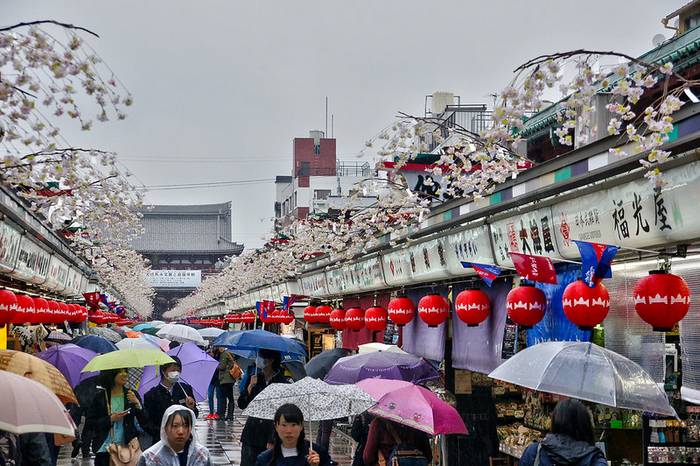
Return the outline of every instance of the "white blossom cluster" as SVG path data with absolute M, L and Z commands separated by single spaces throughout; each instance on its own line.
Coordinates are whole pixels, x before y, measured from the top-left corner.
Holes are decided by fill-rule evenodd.
M 128 249 L 129 241 L 142 232 L 137 210 L 143 203 L 142 195 L 128 181 L 128 175 L 118 170 L 116 154 L 97 150 L 67 147 L 57 125 L 61 119 L 76 120 L 83 130 L 91 130 L 94 119 L 103 122 L 112 119 L 120 120 L 125 118 L 124 108 L 132 104 L 132 98 L 109 69 L 73 29 L 60 26 L 58 33 L 66 37 L 62 40 L 35 26 L 28 28 L 19 26 L 0 33 L 0 183 L 11 188 L 27 201 L 29 209 L 44 217 L 55 230 L 68 238 L 79 253 L 93 266 L 101 285 L 115 289 L 128 309 L 142 316 L 151 315 L 153 290 L 146 279 L 147 266 L 142 257 Z M 93 117 L 86 116 L 84 111 L 95 112 Z

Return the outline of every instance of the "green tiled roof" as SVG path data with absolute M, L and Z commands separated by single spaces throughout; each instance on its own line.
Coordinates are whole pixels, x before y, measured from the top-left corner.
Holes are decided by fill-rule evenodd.
M 667 41 L 655 48 L 647 52 L 639 57 L 640 60 L 651 63 L 673 62 L 675 71 L 682 70 L 700 62 L 700 26 L 685 32 L 680 36 Z M 567 99 L 565 98 L 551 105 L 538 113 L 534 115 L 525 122 L 525 127 L 522 133 L 522 137 L 528 137 L 539 131 L 556 123 L 557 116 L 561 110 L 561 103 Z

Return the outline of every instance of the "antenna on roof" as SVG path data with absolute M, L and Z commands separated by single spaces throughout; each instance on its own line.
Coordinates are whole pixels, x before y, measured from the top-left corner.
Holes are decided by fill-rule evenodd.
M 664 43 L 666 40 L 665 36 L 662 34 L 656 34 L 652 39 L 652 43 L 654 47 L 657 47 Z

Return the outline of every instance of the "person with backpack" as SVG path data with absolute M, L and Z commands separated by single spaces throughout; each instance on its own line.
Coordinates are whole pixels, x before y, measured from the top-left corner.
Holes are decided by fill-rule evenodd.
M 381 418 L 375 418 L 370 424 L 367 440 L 363 453 L 364 464 L 368 466 L 374 465 L 409 466 L 426 466 L 432 462 L 432 452 L 428 435 L 415 429 Z
M 218 414 L 219 418 L 233 421 L 234 411 L 235 407 L 234 402 L 233 388 L 237 378 L 240 378 L 241 370 L 232 354 L 224 348 L 218 347 L 219 357 L 218 375 L 222 397 L 219 405 Z
M 531 444 L 524 452 L 519 463 L 520 466 L 607 466 L 607 461 L 604 454 L 595 444 L 593 418 L 587 407 L 577 400 L 569 399 L 558 402 L 551 416 L 551 431 L 542 441 Z

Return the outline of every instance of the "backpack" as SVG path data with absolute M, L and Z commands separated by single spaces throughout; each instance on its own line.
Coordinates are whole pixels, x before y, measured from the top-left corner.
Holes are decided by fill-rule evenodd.
M 21 464 L 20 457 L 20 450 L 18 436 L 4 431 L 0 431 L 0 465 L 7 466 L 18 466 Z
M 400 437 L 392 425 L 386 422 L 386 427 L 389 432 L 396 442 L 396 446 L 392 449 L 386 466 L 428 466 L 428 461 L 422 451 L 409 444 L 403 443 Z

